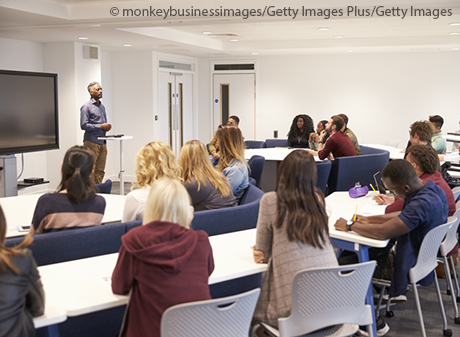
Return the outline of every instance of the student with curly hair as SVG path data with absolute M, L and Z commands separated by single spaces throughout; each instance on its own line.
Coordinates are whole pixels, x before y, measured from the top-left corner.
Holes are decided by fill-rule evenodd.
M 181 169 L 176 160 L 176 158 L 170 147 L 170 146 L 158 141 L 153 141 L 143 147 L 136 156 L 136 181 L 126 199 L 122 218 L 122 222 L 127 222 L 137 220 L 142 220 L 147 199 L 150 192 L 150 188 L 153 183 L 160 178 L 165 177 L 169 177 L 181 180 Z
M 179 163 L 182 169 L 182 178 L 184 182 L 184 186 L 191 197 L 193 208 L 197 211 L 233 206 L 237 204 L 236 199 L 233 194 L 231 187 L 225 176 L 214 168 L 208 157 L 205 145 L 197 140 L 193 140 L 184 144 L 181 150 L 179 158 Z
M 310 134 L 315 132 L 313 122 L 310 116 L 304 114 L 300 114 L 295 117 L 292 122 L 290 130 L 288 134 L 288 147 L 295 148 L 309 148 L 309 138 Z
M 44 293 L 43 288 L 34 258 L 31 251 L 27 247 L 34 239 L 28 235 L 20 244 L 13 248 L 7 248 L 5 245 L 7 226 L 5 217 L 2 209 L 0 206 L 0 314 L 0 336 L 11 337 L 31 337 L 36 335 L 33 318 L 44 314 Z
M 93 152 L 84 146 L 73 146 L 66 152 L 62 165 L 61 173 L 62 177 L 57 192 L 44 194 L 38 200 L 34 213 L 30 233 L 37 234 L 67 229 L 80 228 L 100 225 L 104 215 L 106 204 L 104 197 L 97 195 L 97 188 L 92 179 L 94 160 Z

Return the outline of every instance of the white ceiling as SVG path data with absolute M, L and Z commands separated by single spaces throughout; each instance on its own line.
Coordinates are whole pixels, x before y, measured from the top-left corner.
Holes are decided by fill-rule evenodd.
M 294 0 L 289 1 L 275 0 L 269 3 L 277 10 L 288 8 L 299 10 L 296 19 L 285 15 L 257 17 L 244 19 L 240 17 L 206 17 L 202 16 L 184 17 L 139 16 L 123 17 L 123 10 L 150 13 L 150 9 L 169 9 L 171 5 L 176 9 L 231 9 L 238 10 L 247 9 L 264 10 L 268 3 L 264 0 L 221 2 L 221 0 L 198 0 L 194 2 L 187 1 L 145 0 L 0 0 L 0 37 L 39 42 L 79 42 L 101 46 L 102 50 L 148 50 L 192 56 L 247 56 L 254 52 L 263 55 L 343 53 L 352 51 L 356 53 L 409 52 L 438 51 L 443 52 L 460 52 L 460 34 L 454 36 L 449 33 L 460 33 L 460 1 L 418 0 L 314 0 L 310 1 Z M 390 10 L 414 8 L 432 11 L 431 15 L 423 17 L 406 15 L 404 19 L 394 11 L 388 16 L 377 15 L 375 11 L 373 17 L 362 17 L 347 13 L 348 6 L 357 6 L 358 10 L 371 12 L 376 8 Z M 301 15 L 302 5 L 323 15 L 315 17 Z M 342 15 L 326 19 L 324 14 L 333 10 L 342 11 Z M 435 19 L 433 15 L 440 10 L 453 14 Z M 203 31 L 210 31 L 213 35 L 202 35 Z M 325 26 L 330 30 L 318 30 Z M 239 42 L 230 42 L 233 37 Z M 88 40 L 78 40 L 85 36 Z M 124 47 L 125 43 L 133 46 Z

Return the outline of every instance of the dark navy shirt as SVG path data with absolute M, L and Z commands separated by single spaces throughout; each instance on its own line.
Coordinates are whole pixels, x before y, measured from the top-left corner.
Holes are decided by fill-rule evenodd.
M 394 297 L 404 293 L 409 282 L 409 271 L 416 263 L 420 247 L 423 239 L 430 230 L 438 226 L 447 222 L 448 210 L 448 204 L 446 196 L 443 190 L 432 181 L 430 179 L 422 188 L 405 198 L 404 205 L 399 217 L 410 230 L 410 232 L 397 237 L 395 265 L 395 269 L 389 293 L 390 297 Z M 433 281 L 433 273 L 431 273 L 418 283 L 423 285 L 430 285 Z
M 101 129 L 101 124 L 107 123 L 107 118 L 105 108 L 102 102 L 97 103 L 92 97 L 89 101 L 84 104 L 81 108 L 81 112 L 80 121 L 81 129 L 85 131 L 84 137 L 83 141 L 88 141 L 102 145 L 106 141 L 102 140 L 99 140 L 98 137 L 102 137 L 106 135 L 106 131 Z

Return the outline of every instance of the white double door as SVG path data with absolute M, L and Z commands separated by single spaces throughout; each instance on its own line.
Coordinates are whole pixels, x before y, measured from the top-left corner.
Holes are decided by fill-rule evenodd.
M 160 96 L 159 107 L 160 111 L 158 120 L 159 124 L 159 140 L 170 145 L 174 153 L 178 156 L 181 148 L 185 142 L 193 139 L 193 75 L 176 72 L 166 72 L 160 71 L 159 78 L 159 98 Z
M 239 127 L 246 140 L 255 140 L 255 74 L 250 73 L 246 74 L 213 74 L 213 128 L 215 133 L 219 124 L 225 124 L 231 115 L 235 115 L 239 117 L 240 121 Z

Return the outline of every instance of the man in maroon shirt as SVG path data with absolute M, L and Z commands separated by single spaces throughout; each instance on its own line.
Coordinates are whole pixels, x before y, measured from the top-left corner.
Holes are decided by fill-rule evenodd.
M 308 150 L 313 156 L 318 156 L 321 161 L 326 158 L 331 159 L 340 157 L 351 156 L 356 156 L 357 153 L 353 144 L 349 137 L 341 131 L 340 131 L 344 125 L 344 120 L 340 116 L 334 115 L 330 119 L 326 125 L 326 129 L 321 132 L 319 139 L 318 146 L 318 151 Z M 326 144 L 324 144 L 324 138 L 328 132 L 331 136 L 327 140 Z
M 439 159 L 435 149 L 428 145 L 413 145 L 408 148 L 406 160 L 415 168 L 418 177 L 425 183 L 431 180 L 443 190 L 447 198 L 449 211 L 448 215 L 451 216 L 455 213 L 456 209 L 455 200 L 451 189 L 438 171 L 439 163 Z M 390 204 L 385 208 L 385 213 L 399 212 L 403 209 L 404 200 L 397 198 L 384 195 L 379 195 L 379 197 L 375 196 L 374 199 L 380 204 Z

